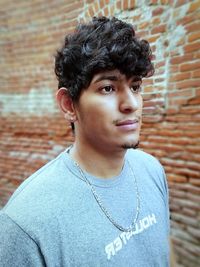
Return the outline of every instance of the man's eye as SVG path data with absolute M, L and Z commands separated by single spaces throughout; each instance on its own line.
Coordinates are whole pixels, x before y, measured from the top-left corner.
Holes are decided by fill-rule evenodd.
M 114 91 L 114 88 L 111 86 L 106 86 L 102 88 L 101 91 L 105 94 L 106 94 L 110 93 Z
M 134 85 L 132 86 L 131 87 L 131 91 L 135 93 L 137 93 L 141 91 L 141 85 Z

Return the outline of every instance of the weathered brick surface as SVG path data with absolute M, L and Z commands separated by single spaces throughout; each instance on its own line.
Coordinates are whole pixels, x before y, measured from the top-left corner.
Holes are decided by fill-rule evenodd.
M 169 184 L 172 233 L 179 266 L 190 267 L 200 266 L 200 146 L 200 54 L 199 50 L 200 44 L 200 0 L 154 0 L 148 1 L 130 0 L 112 1 L 108 0 L 100 1 L 70 1 L 18 1 L 17 6 L 10 0 L 1 0 L 0 5 L 1 14 L 0 71 L 1 75 L 0 106 L 1 117 L 0 122 L 0 206 L 4 205 L 17 186 L 28 176 L 45 163 L 54 157 L 69 144 L 74 140 L 69 126 L 62 117 L 59 112 L 54 99 L 57 84 L 53 71 L 54 54 L 65 34 L 71 32 L 78 21 L 84 21 L 95 15 L 114 15 L 133 23 L 138 35 L 147 39 L 151 43 L 155 56 L 155 75 L 144 82 L 144 115 L 141 139 L 141 147 L 159 158 L 165 168 Z

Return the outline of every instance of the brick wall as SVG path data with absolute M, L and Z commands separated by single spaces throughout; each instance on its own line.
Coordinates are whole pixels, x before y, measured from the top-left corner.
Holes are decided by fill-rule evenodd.
M 150 41 L 154 51 L 156 72 L 154 76 L 144 81 L 144 119 L 141 142 L 141 146 L 144 150 L 153 154 L 163 163 L 167 174 L 170 191 L 170 204 L 172 223 L 172 233 L 179 266 L 196 267 L 200 265 L 200 132 L 200 45 L 200 1 L 174 0 L 160 0 L 92 1 L 34 0 L 30 1 L 20 0 L 15 4 L 10 0 L 0 0 L 1 25 L 0 38 L 0 75 L 1 79 L 0 100 L 0 142 L 1 146 L 0 155 L 0 206 L 4 205 L 11 194 L 24 179 L 49 160 L 53 158 L 73 140 L 69 125 L 62 118 L 54 100 L 57 84 L 53 71 L 54 54 L 66 33 L 71 31 L 76 23 L 95 15 L 103 15 L 116 16 L 134 24 L 139 35 Z

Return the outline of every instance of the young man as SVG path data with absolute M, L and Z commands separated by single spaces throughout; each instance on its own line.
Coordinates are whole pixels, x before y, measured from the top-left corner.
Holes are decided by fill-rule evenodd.
M 58 51 L 56 57 L 55 70 L 59 83 L 59 89 L 57 93 L 57 101 L 67 120 L 72 124 L 75 134 L 75 143 L 56 158 L 27 179 L 17 190 L 1 213 L 0 218 L 0 254 L 1 266 L 75 266 L 156 267 L 162 267 L 169 266 L 168 246 L 169 226 L 167 185 L 163 168 L 155 158 L 137 149 L 141 125 L 142 109 L 141 82 L 143 77 L 151 76 L 154 70 L 151 61 L 151 52 L 148 42 L 137 38 L 131 25 L 114 18 L 110 19 L 103 17 L 94 19 L 89 23 L 78 26 L 73 34 L 66 37 L 63 47 Z

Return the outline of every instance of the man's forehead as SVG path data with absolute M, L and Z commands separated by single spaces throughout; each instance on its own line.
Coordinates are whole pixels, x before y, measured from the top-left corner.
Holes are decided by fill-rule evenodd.
M 99 82 L 103 80 L 107 80 L 120 81 L 127 80 L 136 81 L 140 81 L 142 80 L 141 76 L 136 75 L 132 75 L 132 76 L 127 78 L 127 76 L 116 69 L 117 70 L 108 70 L 100 72 L 94 75 L 92 80 L 91 83 L 95 83 Z

